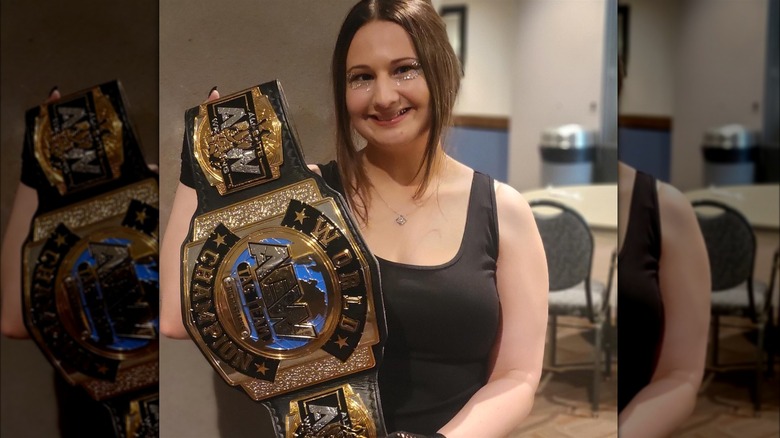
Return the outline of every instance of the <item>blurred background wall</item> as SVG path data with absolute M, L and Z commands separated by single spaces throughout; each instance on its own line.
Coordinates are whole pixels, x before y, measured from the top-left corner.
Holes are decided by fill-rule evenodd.
M 739 124 L 758 133 L 757 146 L 777 149 L 777 118 L 777 81 L 777 36 L 771 37 L 769 26 L 770 17 L 777 21 L 776 1 L 760 0 L 731 1 L 727 0 L 620 0 L 627 14 L 627 72 L 620 104 L 621 145 L 620 152 L 623 160 L 634 166 L 647 171 L 685 191 L 704 186 L 704 159 L 701 150 L 704 132 L 708 129 L 728 124 Z M 775 11 L 772 15 L 768 8 L 775 3 Z
M 21 170 L 21 155 L 24 131 L 24 111 L 45 101 L 52 86 L 58 86 L 63 95 L 114 79 L 120 79 L 124 87 L 130 115 L 140 139 L 144 155 L 148 163 L 158 163 L 158 6 L 156 1 L 117 1 L 79 0 L 67 2 L 30 1 L 3 1 L 0 5 L 0 138 L 1 145 L 0 233 L 4 235 Z M 11 340 L 0 337 L 0 437 L 32 437 L 57 436 L 56 409 L 53 386 L 53 369 L 31 340 Z
M 614 85 L 614 71 L 610 72 L 605 65 L 605 52 L 607 27 L 606 10 L 615 3 L 602 0 L 488 0 L 434 0 L 439 9 L 461 5 L 466 8 L 465 42 L 466 46 L 464 78 L 455 112 L 456 126 L 450 140 L 454 156 L 522 191 L 542 186 L 541 170 L 542 162 L 539 150 L 542 131 L 565 124 L 578 124 L 597 134 L 597 146 L 609 148 L 606 154 L 599 153 L 595 173 L 597 182 L 615 181 L 616 143 L 613 134 L 602 132 L 610 126 L 604 123 L 603 107 L 614 106 L 614 96 L 605 98 L 603 84 L 611 72 Z

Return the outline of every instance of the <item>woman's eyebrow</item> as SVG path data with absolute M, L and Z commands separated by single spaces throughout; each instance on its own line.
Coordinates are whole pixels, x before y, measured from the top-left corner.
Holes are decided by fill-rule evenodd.
M 414 57 L 404 57 L 396 59 L 390 61 L 389 65 L 395 65 L 406 61 L 410 61 L 419 62 L 418 58 Z M 351 71 L 355 69 L 371 69 L 371 67 L 367 65 L 363 64 L 359 64 L 349 67 L 347 70 L 347 72 Z

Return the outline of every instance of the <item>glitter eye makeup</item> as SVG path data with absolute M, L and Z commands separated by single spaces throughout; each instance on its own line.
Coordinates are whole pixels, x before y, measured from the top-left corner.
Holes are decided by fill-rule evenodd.
M 414 60 L 413 61 L 395 68 L 392 72 L 390 76 L 397 86 L 401 86 L 403 82 L 415 79 L 422 75 L 422 69 L 421 65 L 418 61 Z M 347 82 L 349 90 L 363 90 L 367 92 L 371 91 L 375 78 L 371 73 L 347 73 Z
M 364 89 L 369 92 L 373 78 L 369 75 L 365 73 L 349 73 L 347 76 L 347 82 L 349 89 L 353 90 Z
M 415 79 L 419 77 L 422 73 L 422 69 L 420 63 L 415 61 L 410 64 L 399 67 L 396 72 L 393 76 L 396 80 L 396 84 L 400 86 L 402 81 L 407 81 Z

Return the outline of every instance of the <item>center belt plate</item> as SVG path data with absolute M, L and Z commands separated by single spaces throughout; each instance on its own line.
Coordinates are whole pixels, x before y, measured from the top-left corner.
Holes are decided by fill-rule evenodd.
M 229 385 L 241 387 L 253 400 L 266 401 L 276 420 L 277 435 L 289 437 L 342 436 L 373 437 L 385 433 L 375 377 L 386 332 L 377 264 L 361 238 L 342 197 L 306 167 L 294 130 L 288 121 L 286 104 L 279 82 L 271 82 L 202 105 L 187 112 L 185 142 L 200 203 L 182 251 L 183 318 L 188 331 L 210 363 Z

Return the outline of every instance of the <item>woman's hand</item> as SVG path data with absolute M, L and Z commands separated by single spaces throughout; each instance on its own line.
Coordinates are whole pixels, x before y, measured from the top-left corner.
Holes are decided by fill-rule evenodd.
M 187 236 L 190 222 L 197 208 L 197 195 L 195 189 L 179 183 L 177 187 L 166 229 L 162 237 L 162 243 L 160 253 L 160 285 L 161 303 L 160 326 L 161 333 L 168 337 L 176 339 L 189 339 L 189 335 L 184 326 L 182 314 L 180 274 L 181 276 L 181 247 Z M 219 93 L 215 86 L 210 92 L 206 102 L 219 99 Z

